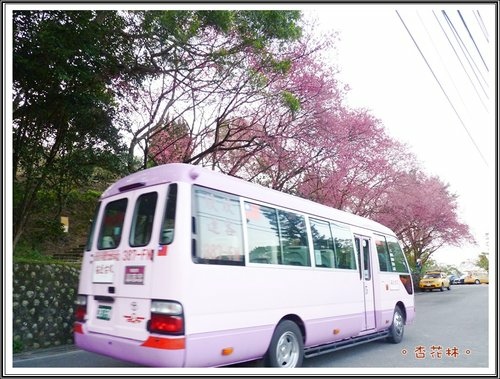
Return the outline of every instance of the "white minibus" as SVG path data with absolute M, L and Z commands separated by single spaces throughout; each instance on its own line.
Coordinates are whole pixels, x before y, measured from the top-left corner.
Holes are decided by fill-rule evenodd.
M 166 164 L 129 175 L 110 186 L 100 197 L 83 258 L 75 313 L 74 334 L 75 344 L 82 349 L 147 366 L 166 367 L 214 367 L 261 359 L 269 367 L 299 367 L 305 358 L 379 339 L 397 343 L 403 338 L 404 326 L 412 322 L 415 316 L 413 285 L 407 261 L 395 235 L 390 229 L 374 221 L 200 167 L 184 164 Z

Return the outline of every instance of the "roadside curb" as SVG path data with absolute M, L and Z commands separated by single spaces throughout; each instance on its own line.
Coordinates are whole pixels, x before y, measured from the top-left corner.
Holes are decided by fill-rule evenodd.
M 41 348 L 23 352 L 13 354 L 13 361 L 19 361 L 36 357 L 39 358 L 45 356 L 53 355 L 59 353 L 65 353 L 80 350 L 74 345 L 65 345 L 61 346 L 46 348 Z

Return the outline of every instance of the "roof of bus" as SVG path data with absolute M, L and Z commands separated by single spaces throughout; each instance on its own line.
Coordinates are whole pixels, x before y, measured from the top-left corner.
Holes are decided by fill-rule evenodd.
M 321 217 L 335 220 L 392 235 L 395 235 L 390 229 L 375 221 L 350 213 L 316 203 L 312 201 L 288 194 L 253 183 L 199 166 L 181 163 L 172 163 L 154 167 L 131 174 L 119 180 L 106 189 L 100 198 L 102 199 L 122 193 L 139 185 L 142 188 L 163 183 L 184 182 L 195 184 L 239 195 L 249 199 L 260 201 L 304 213 L 312 214 Z

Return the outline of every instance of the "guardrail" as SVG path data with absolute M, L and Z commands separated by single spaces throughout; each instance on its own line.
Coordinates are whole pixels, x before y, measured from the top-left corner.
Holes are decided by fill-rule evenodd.
M 55 252 L 51 255 L 53 259 L 65 262 L 79 262 L 82 260 L 84 251 L 85 245 L 81 245 L 68 251 L 61 251 Z

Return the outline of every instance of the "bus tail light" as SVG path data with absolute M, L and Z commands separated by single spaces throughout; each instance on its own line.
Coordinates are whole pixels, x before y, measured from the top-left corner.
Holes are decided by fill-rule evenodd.
M 153 300 L 151 304 L 151 318 L 148 322 L 148 331 L 152 333 L 180 335 L 184 333 L 184 319 L 182 306 L 180 303 L 169 301 L 165 301 Z
M 75 315 L 75 321 L 78 322 L 85 322 L 85 318 L 87 313 L 87 296 L 83 295 L 78 295 L 74 305 L 76 305 L 75 312 L 74 317 Z

